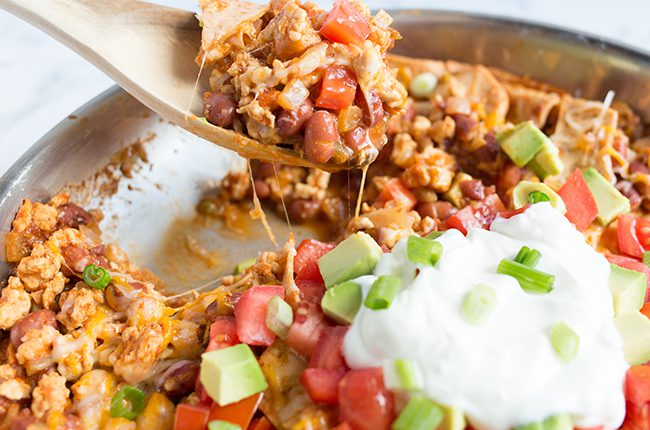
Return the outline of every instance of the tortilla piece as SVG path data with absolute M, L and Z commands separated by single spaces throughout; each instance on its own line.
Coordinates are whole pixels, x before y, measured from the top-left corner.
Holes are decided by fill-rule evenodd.
M 221 42 L 240 31 L 247 26 L 252 27 L 252 23 L 266 14 L 269 9 L 269 4 L 261 5 L 245 1 L 231 0 L 200 0 L 199 5 L 201 10 L 200 21 L 203 27 L 201 48 L 196 60 L 197 64 L 201 65 L 204 57 L 206 66 L 212 64 L 227 54 L 227 47 L 221 46 Z
M 530 120 L 540 129 L 544 128 L 547 122 L 552 109 L 558 106 L 560 102 L 560 96 L 556 93 L 537 90 L 516 84 L 503 84 L 506 90 L 510 99 L 510 107 L 507 116 L 507 120 L 515 124 Z
M 440 78 L 447 73 L 446 67 L 443 61 L 415 58 L 413 58 L 397 55 L 390 54 L 386 56 L 390 67 L 399 69 L 401 67 L 408 68 L 412 72 L 413 76 L 426 72 L 432 72 L 436 77 Z

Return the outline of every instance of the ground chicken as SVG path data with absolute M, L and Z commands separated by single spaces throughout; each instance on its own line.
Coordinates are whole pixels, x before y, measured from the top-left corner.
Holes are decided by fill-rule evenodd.
M 14 400 L 21 400 L 29 397 L 31 390 L 31 386 L 23 379 L 19 376 L 18 367 L 10 364 L 2 364 L 0 367 L 0 396 L 6 397 L 7 399 Z
M 42 419 L 52 412 L 63 412 L 69 403 L 69 396 L 70 392 L 66 385 L 66 379 L 55 372 L 51 371 L 42 376 L 32 394 L 33 401 L 31 407 L 32 411 L 37 418 Z
M 110 401 L 116 389 L 116 379 L 114 375 L 104 370 L 95 369 L 82 376 L 71 388 L 73 395 L 73 401 L 72 408 L 81 418 L 83 424 L 83 428 L 91 430 L 99 429 L 103 418 L 108 416 L 108 410 L 110 406 Z
M 2 289 L 0 300 L 0 329 L 9 329 L 19 320 L 24 316 L 28 314 L 31 306 L 30 296 L 25 291 L 22 283 L 19 278 L 13 276 L 9 278 L 8 285 Z
M 158 323 L 152 322 L 140 327 L 129 327 L 124 330 L 122 338 L 124 340 L 118 349 L 118 355 L 114 365 L 114 369 L 115 373 L 121 376 L 130 384 L 136 384 L 151 376 L 154 365 L 167 344 L 163 327 Z
M 53 354 L 56 358 L 58 365 L 57 370 L 68 380 L 76 380 L 84 373 L 93 369 L 94 361 L 95 339 L 83 332 L 81 333 L 76 332 L 72 334 L 67 334 L 56 339 L 53 349 Z
M 46 369 L 51 366 L 54 362 L 52 355 L 52 350 L 57 339 L 63 335 L 50 325 L 46 325 L 39 329 L 29 329 L 23 338 L 23 343 L 17 348 L 16 357 L 19 363 L 25 367 L 28 375 L 31 375 Z
M 33 208 L 33 222 L 40 230 L 48 232 L 52 230 L 56 227 L 57 223 L 57 218 L 58 212 L 54 207 L 47 205 L 39 203 L 34 203 Z
M 59 271 L 60 267 L 60 261 L 53 250 L 42 244 L 37 244 L 32 251 L 31 255 L 21 260 L 17 268 L 17 275 L 23 283 L 27 291 L 31 292 L 44 289 L 44 283 L 52 280 Z
M 61 322 L 69 331 L 76 329 L 84 325 L 86 321 L 95 315 L 98 304 L 104 303 L 104 295 L 101 291 L 78 285 L 67 291 L 62 293 L 59 300 L 60 311 L 57 316 L 57 320 Z

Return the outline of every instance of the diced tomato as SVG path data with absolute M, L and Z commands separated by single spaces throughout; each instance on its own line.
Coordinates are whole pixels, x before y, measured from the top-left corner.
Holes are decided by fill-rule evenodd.
M 643 307 L 640 310 L 640 312 L 650 319 L 650 303 L 645 303 Z
M 638 406 L 642 406 L 650 401 L 650 366 L 646 365 L 637 365 L 629 368 L 626 375 L 625 388 L 625 396 L 627 401 L 633 403 Z
M 209 419 L 210 411 L 206 406 L 194 406 L 186 404 L 179 404 L 176 409 L 174 424 L 174 430 L 205 430 Z
M 352 6 L 348 0 L 337 0 L 328 14 L 320 30 L 321 35 L 333 42 L 348 44 L 352 43 L 357 44 L 362 44 L 368 37 L 371 31 L 370 26 L 366 18 Z
M 249 428 L 249 430 L 272 430 L 276 429 L 274 427 L 267 418 L 263 416 L 263 417 L 260 418 L 253 421 L 253 422 Z
M 237 326 L 235 321 L 235 317 L 229 316 L 219 316 L 212 324 L 210 328 L 210 339 L 206 351 L 211 351 L 220 349 L 235 345 L 240 343 L 237 333 Z
M 296 279 L 296 284 L 301 293 L 302 299 L 315 304 L 320 304 L 323 296 L 325 294 L 326 288 L 323 281 L 304 280 Z
M 339 369 L 346 369 L 347 367 L 343 354 L 343 342 L 349 327 L 341 326 L 325 327 L 316 345 L 308 365 L 308 367 L 313 368 L 328 369 L 332 370 Z
M 632 257 L 641 258 L 644 250 L 636 235 L 637 227 L 637 219 L 632 215 L 627 214 L 619 216 L 617 226 L 617 231 L 618 247 L 621 252 Z
M 638 218 L 636 221 L 636 234 L 639 241 L 644 250 L 650 250 L 650 219 L 642 218 Z
M 239 425 L 241 429 L 247 429 L 262 400 L 263 393 L 259 393 L 243 399 L 235 403 L 224 406 L 220 406 L 215 403 L 210 410 L 209 421 L 219 420 L 228 422 Z
M 284 299 L 284 288 L 281 286 L 254 286 L 245 291 L 235 306 L 234 311 L 237 329 L 237 334 L 240 341 L 250 345 L 261 345 L 268 346 L 272 344 L 276 336 L 266 325 L 265 321 L 267 306 L 272 297 L 277 295 Z
M 630 402 L 626 402 L 626 417 L 622 427 L 621 428 L 625 430 L 650 430 L 650 404 L 646 404 L 642 406 L 638 406 Z
M 614 264 L 627 269 L 636 271 L 644 273 L 646 277 L 646 283 L 647 287 L 646 294 L 646 302 L 650 302 L 650 268 L 640 261 L 636 259 L 629 257 L 617 255 L 609 254 L 604 255 L 610 263 Z
M 596 202 L 584 179 L 580 169 L 576 169 L 569 177 L 558 193 L 564 202 L 567 209 L 566 216 L 575 226 L 578 230 L 583 231 L 595 220 L 598 214 L 598 210 Z
M 469 228 L 488 228 L 499 213 L 505 212 L 505 208 L 498 195 L 493 194 L 484 198 L 478 205 L 473 207 L 467 206 L 455 214 L 449 217 L 446 222 L 448 228 L 454 228 L 460 230 L 463 234 L 467 234 Z
M 346 422 L 343 422 L 331 430 L 353 430 L 351 426 Z
M 330 66 L 325 71 L 324 77 L 321 83 L 321 89 L 315 103 L 316 107 L 335 110 L 341 110 L 350 106 L 353 102 L 356 94 L 357 84 L 356 76 L 347 66 Z
M 294 258 L 294 270 L 297 280 L 310 280 L 323 282 L 317 263 L 322 256 L 332 250 L 335 246 L 334 244 L 319 241 L 311 239 L 307 239 L 302 241 L 296 250 L 296 255 Z
M 386 182 L 380 192 L 377 200 L 381 205 L 385 205 L 389 202 L 394 202 L 392 206 L 404 207 L 408 210 L 413 209 L 417 202 L 416 198 L 413 194 L 399 178 L 393 178 Z
M 301 373 L 300 380 L 307 393 L 314 403 L 337 404 L 339 397 L 339 384 L 346 372 L 344 368 L 336 369 L 330 369 L 308 368 Z
M 383 372 L 381 368 L 369 368 L 367 369 L 351 370 L 342 379 L 339 386 L 339 416 L 341 420 L 346 422 L 355 430 L 389 430 L 395 416 L 393 394 L 385 388 L 383 380 Z
M 302 301 L 294 314 L 294 321 L 285 340 L 286 344 L 297 353 L 309 360 L 324 328 L 328 326 L 324 319 L 324 315 L 318 305 L 304 301 Z

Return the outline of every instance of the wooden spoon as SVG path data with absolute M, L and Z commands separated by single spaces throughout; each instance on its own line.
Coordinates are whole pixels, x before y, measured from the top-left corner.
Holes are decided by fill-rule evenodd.
M 217 127 L 199 119 L 202 115 L 202 94 L 208 87 L 208 72 L 204 71 L 196 87 L 199 68 L 194 60 L 201 45 L 201 28 L 195 15 L 190 12 L 133 0 L 0 0 L 0 7 L 17 16 L 65 44 L 100 69 L 142 103 L 165 118 L 194 134 L 221 146 L 238 152 L 242 157 L 335 171 L 347 167 L 342 165 L 313 163 L 291 150 L 274 145 L 263 144 L 234 131 Z M 267 7 L 241 1 L 228 0 L 221 11 L 223 19 L 222 32 L 227 33 L 243 22 L 256 19 L 265 13 Z

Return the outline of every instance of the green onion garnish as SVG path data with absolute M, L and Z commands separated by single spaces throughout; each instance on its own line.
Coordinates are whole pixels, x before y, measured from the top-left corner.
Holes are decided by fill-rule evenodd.
M 550 201 L 550 199 L 548 195 L 540 191 L 535 191 L 529 192 L 527 199 L 529 203 L 534 204 L 542 202 L 546 202 Z
M 420 395 L 413 395 L 392 425 L 392 430 L 428 430 L 435 429 L 439 426 L 443 419 L 443 410 L 432 401 L 425 397 Z
M 503 258 L 499 264 L 497 269 L 497 273 L 514 277 L 518 281 L 521 288 L 528 293 L 547 294 L 552 290 L 555 280 L 555 276 L 527 266 L 509 259 Z
M 438 238 L 444 234 L 446 232 L 442 231 L 434 231 L 430 233 L 424 238 L 431 240 L 434 240 Z
M 368 308 L 375 310 L 388 309 L 400 290 L 401 282 L 399 277 L 392 275 L 382 275 L 373 283 L 367 296 L 363 304 Z
M 103 268 L 97 266 L 93 264 L 89 264 L 91 265 L 86 266 L 83 272 L 83 280 L 86 284 L 95 289 L 102 290 L 106 288 L 111 281 L 111 277 L 109 273 Z
M 645 251 L 642 256 L 643 263 L 648 267 L 650 267 L 650 251 Z
M 265 321 L 266 326 L 281 339 L 285 339 L 293 322 L 293 311 L 290 305 L 277 295 L 272 297 L 267 306 Z
M 250 258 L 252 259 L 245 260 L 239 263 L 238 263 L 233 272 L 233 275 L 239 275 L 243 273 L 257 262 L 257 258 Z
M 549 335 L 549 339 L 554 350 L 559 358 L 566 363 L 572 361 L 577 355 L 579 348 L 579 343 L 580 343 L 578 335 L 568 325 L 563 322 L 559 322 L 552 327 Z
M 526 246 L 522 246 L 522 247 L 516 256 L 514 260 L 515 262 L 531 267 L 535 267 L 541 258 L 541 254 L 538 250 L 529 248 Z
M 145 406 L 145 393 L 136 387 L 128 385 L 124 385 L 113 397 L 110 406 L 110 416 L 115 418 L 122 417 L 131 420 L 135 419 L 143 410 Z
M 438 261 L 442 254 L 443 249 L 441 243 L 428 239 L 413 235 L 408 238 L 407 245 L 407 255 L 410 261 L 416 264 L 420 264 L 429 266 L 433 266 Z
M 467 293 L 463 301 L 461 310 L 464 318 L 469 324 L 477 326 L 481 324 L 485 321 L 497 304 L 497 297 L 493 289 L 486 285 L 481 285 L 476 286 Z
M 208 423 L 208 430 L 241 430 L 241 427 L 239 425 L 226 421 L 219 420 L 215 420 Z
M 422 388 L 422 383 L 420 375 L 414 362 L 406 359 L 396 359 L 393 363 L 393 367 L 397 381 L 396 380 L 399 389 L 408 390 L 417 390 Z

